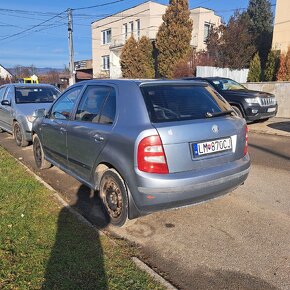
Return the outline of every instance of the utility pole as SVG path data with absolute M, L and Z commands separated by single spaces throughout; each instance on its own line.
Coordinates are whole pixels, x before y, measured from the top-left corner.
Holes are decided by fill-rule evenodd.
M 73 32 L 72 15 L 72 11 L 69 7 L 68 12 L 68 36 L 69 54 L 69 66 L 70 76 L 69 85 L 71 85 L 75 83 L 75 79 L 74 64 L 74 58 L 73 39 Z

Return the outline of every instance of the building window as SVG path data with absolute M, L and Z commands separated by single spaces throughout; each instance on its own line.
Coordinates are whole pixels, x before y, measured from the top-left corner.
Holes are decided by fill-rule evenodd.
M 138 19 L 137 21 L 136 19 L 136 23 L 137 37 L 138 41 L 140 38 L 140 33 L 141 35 L 140 31 L 141 33 L 140 28 L 140 19 Z
M 205 22 L 204 27 L 204 42 L 206 42 L 208 38 L 211 28 L 212 30 L 213 25 L 207 22 Z
M 134 22 L 132 21 L 130 22 L 129 23 L 129 29 L 130 31 L 129 32 L 130 36 L 133 35 L 134 29 Z
M 102 44 L 107 44 L 111 43 L 111 29 L 107 29 L 107 30 L 102 31 Z
M 124 40 L 126 41 L 128 37 L 128 26 L 126 22 L 124 25 L 123 23 L 123 30 Z
M 102 56 L 102 69 L 105 70 L 109 70 L 110 68 L 110 59 L 109 55 L 104 55 L 106 56 Z

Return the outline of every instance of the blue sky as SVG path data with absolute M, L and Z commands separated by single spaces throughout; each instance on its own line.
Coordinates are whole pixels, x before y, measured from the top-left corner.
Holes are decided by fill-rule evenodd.
M 14 0 L 12 1 L 1 1 L 0 12 L 0 64 L 9 68 L 19 65 L 28 66 L 32 64 L 37 67 L 43 67 L 64 68 L 68 63 L 67 15 L 64 11 L 68 8 L 77 8 L 110 3 L 118 0 L 52 0 L 48 1 L 30 0 L 25 1 L 21 0 Z M 91 22 L 101 17 L 126 9 L 144 2 L 144 0 L 120 0 L 118 2 L 100 7 L 77 10 L 73 10 L 74 30 L 74 39 L 75 60 L 87 59 L 91 59 L 91 31 L 90 26 Z M 201 6 L 212 9 L 226 21 L 233 13 L 233 9 L 246 8 L 248 4 L 248 0 L 189 0 L 190 8 Z M 154 0 L 162 4 L 168 4 L 169 0 Z M 271 4 L 275 4 L 275 0 L 271 0 Z M 25 32 L 22 31 L 31 29 Z

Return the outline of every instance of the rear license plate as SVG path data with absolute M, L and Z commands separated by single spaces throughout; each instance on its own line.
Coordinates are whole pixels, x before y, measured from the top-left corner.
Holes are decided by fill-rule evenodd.
M 225 139 L 214 140 L 198 143 L 193 143 L 193 148 L 194 156 L 198 156 L 220 152 L 230 150 L 232 149 L 232 142 L 231 138 L 223 138 Z
M 267 112 L 273 112 L 277 109 L 275 108 L 269 108 L 268 107 Z

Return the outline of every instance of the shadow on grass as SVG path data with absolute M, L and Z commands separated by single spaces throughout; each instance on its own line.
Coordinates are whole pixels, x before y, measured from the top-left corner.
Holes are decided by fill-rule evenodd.
M 271 128 L 276 129 L 281 131 L 290 132 L 290 121 L 286 121 L 284 122 L 279 122 L 268 124 L 267 126 Z
M 63 208 L 60 213 L 58 219 L 57 231 L 54 244 L 47 266 L 42 289 L 108 289 L 106 273 L 104 266 L 103 252 L 98 231 L 91 228 L 78 221 L 75 216 L 72 215 L 67 208 Z M 84 186 L 80 186 L 77 195 L 77 201 L 72 207 L 78 211 L 87 204 L 95 204 L 96 195 Z M 102 226 L 105 226 L 104 219 Z

